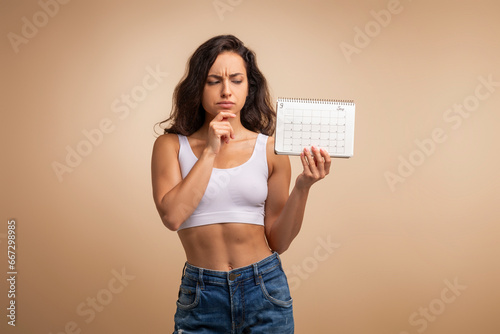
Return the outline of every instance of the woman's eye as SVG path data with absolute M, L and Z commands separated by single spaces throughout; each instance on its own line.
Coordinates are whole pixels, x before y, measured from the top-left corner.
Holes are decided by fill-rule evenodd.
M 237 84 L 241 84 L 242 83 L 241 79 L 240 81 L 233 81 L 233 83 Z
M 219 81 L 208 81 L 207 84 L 210 85 L 214 85 L 219 83 Z

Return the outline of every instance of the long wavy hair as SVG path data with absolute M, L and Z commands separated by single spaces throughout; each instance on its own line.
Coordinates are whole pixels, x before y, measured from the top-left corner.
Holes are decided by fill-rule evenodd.
M 222 35 L 211 38 L 201 45 L 190 58 L 184 76 L 176 87 L 173 94 L 172 109 L 170 117 L 158 124 L 170 122 L 168 126 L 164 129 L 164 133 L 171 133 L 189 136 L 201 128 L 205 121 L 205 111 L 202 105 L 202 98 L 204 86 L 210 69 L 219 54 L 226 52 L 233 52 L 241 56 L 245 63 L 248 81 L 248 95 L 245 103 L 240 112 L 240 117 L 242 125 L 249 130 L 269 135 L 273 135 L 275 128 L 275 111 L 272 104 L 266 79 L 257 66 L 255 53 L 246 47 L 239 39 L 232 35 Z

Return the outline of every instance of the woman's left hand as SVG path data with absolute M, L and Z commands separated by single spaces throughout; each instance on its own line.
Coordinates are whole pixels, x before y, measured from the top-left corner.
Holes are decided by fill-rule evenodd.
M 327 151 L 323 149 L 319 149 L 313 146 L 311 149 L 311 153 L 308 149 L 304 149 L 300 156 L 303 167 L 303 171 L 297 178 L 296 182 L 296 186 L 302 189 L 308 189 L 316 182 L 322 179 L 329 174 L 331 163 L 331 159 Z

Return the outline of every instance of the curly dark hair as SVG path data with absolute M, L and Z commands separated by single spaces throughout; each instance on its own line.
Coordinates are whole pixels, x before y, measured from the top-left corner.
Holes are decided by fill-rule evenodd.
M 248 81 L 248 95 L 240 116 L 242 125 L 249 130 L 269 135 L 273 135 L 275 128 L 275 111 L 272 104 L 266 79 L 257 66 L 255 53 L 246 47 L 241 40 L 232 35 L 222 35 L 211 38 L 201 45 L 190 58 L 183 78 L 176 87 L 173 94 L 172 109 L 170 117 L 159 123 L 160 125 L 170 121 L 170 126 L 164 129 L 164 133 L 171 133 L 189 136 L 202 127 L 205 120 L 205 111 L 202 105 L 202 94 L 209 70 L 215 61 L 218 55 L 224 52 L 233 52 L 241 56 L 245 63 Z

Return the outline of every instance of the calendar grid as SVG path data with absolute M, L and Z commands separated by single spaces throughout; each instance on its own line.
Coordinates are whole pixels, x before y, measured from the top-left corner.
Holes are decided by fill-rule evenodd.
M 313 145 L 327 150 L 330 155 L 346 157 L 352 156 L 352 148 L 354 121 L 354 103 L 343 104 L 341 103 L 321 103 L 315 102 L 313 106 L 309 101 L 302 102 L 286 100 L 285 102 L 278 100 L 278 120 L 276 136 L 281 138 L 277 140 L 277 153 L 288 154 L 299 154 L 305 148 L 309 148 Z

